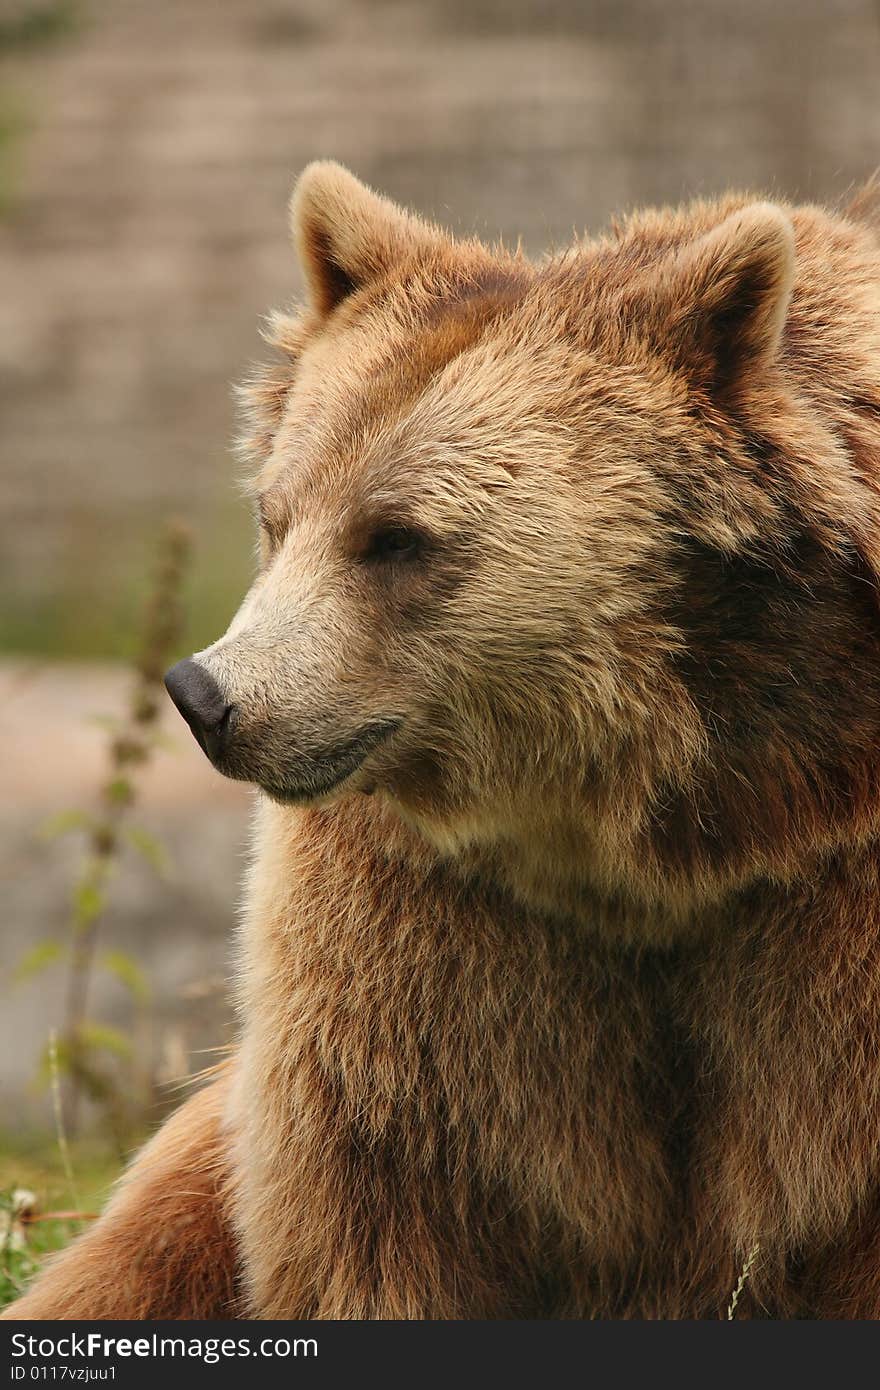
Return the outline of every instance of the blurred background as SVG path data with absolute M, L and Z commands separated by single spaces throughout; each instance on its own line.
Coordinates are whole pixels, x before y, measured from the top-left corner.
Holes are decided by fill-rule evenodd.
M 229 445 L 234 429 L 230 384 L 259 356 L 258 317 L 299 292 L 286 226 L 286 201 L 294 175 L 312 157 L 336 157 L 382 191 L 459 230 L 523 241 L 529 252 L 567 242 L 574 230 L 600 228 L 614 211 L 742 186 L 803 200 L 840 200 L 880 162 L 880 5 L 871 0 L 229 0 L 0 0 L 0 911 L 3 919 L 0 1081 L 5 1148 L 16 1162 L 28 1136 L 56 1132 L 59 1095 L 71 1130 L 109 1135 L 118 1150 L 175 1095 L 171 1084 L 231 1036 L 225 982 L 246 837 L 250 793 L 216 778 L 154 686 L 159 662 L 205 645 L 222 631 L 249 579 L 252 543 L 248 510 L 238 499 Z M 187 537 L 164 530 L 170 516 L 186 523 Z

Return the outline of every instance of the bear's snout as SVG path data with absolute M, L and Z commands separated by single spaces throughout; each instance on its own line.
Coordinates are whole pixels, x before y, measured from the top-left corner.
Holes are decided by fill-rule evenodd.
M 180 661 L 168 671 L 165 677 L 165 686 L 175 705 L 189 726 L 196 739 L 212 763 L 216 763 L 225 748 L 231 728 L 233 705 L 227 702 L 217 682 L 207 669 L 189 656 Z

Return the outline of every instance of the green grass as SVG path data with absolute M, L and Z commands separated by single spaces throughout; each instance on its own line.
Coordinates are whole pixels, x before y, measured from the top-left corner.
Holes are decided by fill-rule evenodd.
M 12 1248 L 5 1234 L 14 1203 L 13 1194 L 23 1189 L 36 1196 L 36 1213 L 69 1212 L 97 1213 L 103 1208 L 111 1186 L 121 1170 L 121 1162 L 104 1141 L 84 1139 L 70 1146 L 74 1180 L 73 1191 L 66 1175 L 57 1140 L 51 1136 L 19 1136 L 1 1135 L 0 1143 L 0 1309 L 17 1298 L 39 1269 L 41 1260 L 48 1254 L 62 1248 L 90 1223 L 85 1220 L 57 1219 L 28 1223 L 23 1227 L 24 1245 L 21 1249 Z

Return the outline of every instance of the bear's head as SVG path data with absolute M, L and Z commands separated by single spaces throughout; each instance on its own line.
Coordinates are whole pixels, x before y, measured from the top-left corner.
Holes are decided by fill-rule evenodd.
M 338 165 L 312 165 L 292 197 L 293 230 L 309 292 L 305 309 L 271 320 L 279 361 L 245 390 L 252 426 L 246 444 L 260 533 L 260 572 L 225 636 L 169 675 L 169 688 L 220 772 L 259 784 L 276 803 L 296 805 L 374 792 L 444 852 L 490 866 L 529 900 L 570 912 L 594 893 L 695 902 L 760 873 L 799 872 L 809 855 L 830 849 L 871 813 L 879 717 L 875 584 L 877 498 L 857 459 L 878 453 L 878 407 L 865 383 L 845 422 L 828 422 L 835 377 L 854 356 L 855 309 L 847 330 L 828 322 L 835 294 L 799 288 L 801 259 L 820 258 L 815 225 L 797 234 L 785 209 L 744 199 L 634 218 L 613 235 L 536 264 L 505 250 L 454 239 L 372 193 Z M 844 273 L 817 266 L 822 286 Z

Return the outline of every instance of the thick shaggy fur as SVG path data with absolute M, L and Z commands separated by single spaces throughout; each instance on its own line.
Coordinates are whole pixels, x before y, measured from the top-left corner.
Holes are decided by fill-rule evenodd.
M 224 1134 L 223 1114 L 230 1083 L 229 1069 L 219 1073 L 213 1083 L 186 1101 L 145 1148 L 121 1182 L 105 1213 L 91 1230 L 51 1262 L 34 1287 L 4 1315 L 26 1319 L 59 1318 L 87 1321 L 96 1317 L 154 1320 L 171 1319 L 226 1319 L 235 1317 L 240 1305 L 237 1292 L 238 1253 L 227 1211 L 228 1140 Z
M 375 196 L 335 165 L 304 173 L 293 201 L 294 228 L 310 291 L 309 307 L 272 323 L 281 360 L 248 390 L 263 548 L 260 575 L 225 638 L 198 658 L 236 709 L 232 737 L 217 766 L 263 787 L 241 944 L 241 1044 L 234 1068 L 184 1107 L 138 1161 L 105 1218 L 50 1268 L 16 1310 L 21 1316 L 504 1317 L 721 1317 L 746 1256 L 759 1247 L 739 1311 L 756 1317 L 880 1317 L 880 251 L 868 196 L 848 216 L 736 198 L 634 216 L 609 235 L 542 263 L 450 238 Z

